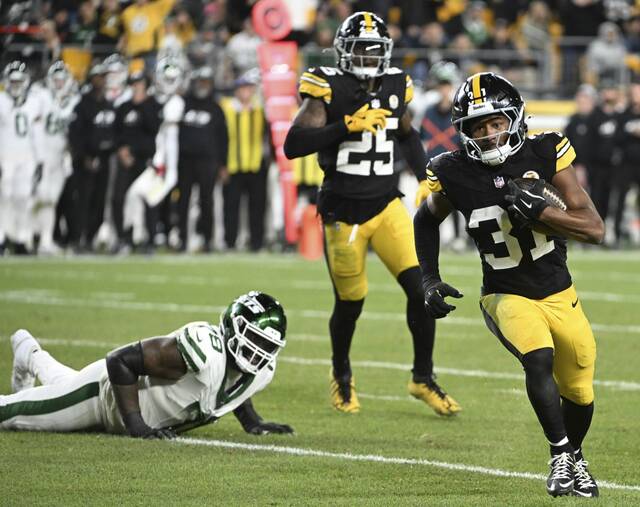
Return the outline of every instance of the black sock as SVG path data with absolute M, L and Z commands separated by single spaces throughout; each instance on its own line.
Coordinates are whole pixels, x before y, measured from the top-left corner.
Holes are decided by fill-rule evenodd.
M 332 315 L 329 322 L 329 327 L 333 353 L 332 360 L 335 379 L 347 379 L 351 377 L 351 371 L 349 357 L 350 346 L 355 329 L 357 320 L 362 310 L 364 300 L 354 301 L 344 301 L 336 298 L 335 301 Z
M 588 405 L 579 405 L 571 401 L 566 398 L 562 397 L 562 408 L 564 423 L 568 437 L 574 449 L 578 449 L 582 447 L 582 443 L 589 429 L 592 420 L 594 409 L 594 404 L 593 402 Z
M 403 271 L 398 277 L 398 281 L 407 296 L 406 316 L 408 326 L 412 336 L 414 355 L 412 374 L 414 382 L 427 382 L 431 380 L 433 373 L 433 352 L 435 337 L 435 320 L 427 315 L 424 306 L 424 300 L 421 287 L 421 280 L 420 269 L 416 267 Z
M 524 367 L 526 378 L 526 385 L 528 396 L 551 448 L 552 454 L 567 452 L 571 448 L 564 425 L 559 392 L 553 377 L 553 348 L 544 348 L 527 353 L 522 358 L 522 363 Z

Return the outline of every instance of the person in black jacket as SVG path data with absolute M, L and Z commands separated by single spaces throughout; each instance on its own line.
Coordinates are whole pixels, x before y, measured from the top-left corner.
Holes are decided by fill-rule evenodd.
M 129 242 L 126 237 L 123 213 L 125 196 L 128 189 L 135 180 L 150 163 L 155 151 L 155 137 L 159 128 L 161 106 L 153 96 L 149 96 L 147 92 L 147 78 L 143 72 L 138 72 L 130 76 L 129 80 L 132 88 L 132 98 L 119 106 L 116 111 L 115 128 L 116 134 L 117 166 L 112 199 L 112 215 L 118 239 L 114 249 L 114 253 L 121 252 Z
M 69 127 L 69 139 L 72 152 L 74 177 L 76 182 L 75 218 L 76 226 L 72 242 L 78 251 L 92 250 L 92 242 L 103 221 L 106 194 L 109 172 L 109 160 L 113 151 L 115 134 L 114 130 L 115 112 L 112 104 L 105 97 L 105 76 L 106 68 L 99 62 L 92 67 L 89 74 L 90 88 L 82 97 L 74 111 L 74 118 Z
M 564 132 L 566 136 L 574 147 L 576 152 L 576 158 L 573 164 L 576 170 L 576 174 L 581 185 L 585 188 L 589 187 L 588 177 L 589 171 L 589 154 L 591 151 L 590 146 L 589 117 L 594 108 L 597 97 L 597 92 L 590 84 L 583 84 L 578 89 L 575 96 L 576 112 L 570 117 Z
M 193 185 L 197 182 L 199 189 L 199 201 L 200 215 L 197 228 L 204 238 L 203 251 L 210 251 L 213 232 L 213 190 L 217 176 L 226 164 L 228 145 L 227 128 L 223 111 L 213 98 L 213 73 L 211 67 L 201 67 L 192 73 L 193 87 L 185 99 L 184 115 L 180 124 L 179 139 L 180 152 L 178 166 L 178 178 L 179 198 L 178 207 L 179 215 L 180 249 L 184 251 L 187 247 L 189 204 Z
M 622 162 L 616 181 L 617 192 L 614 227 L 616 244 L 626 237 L 628 240 L 629 232 L 622 229 L 622 221 L 627 193 L 632 183 L 640 187 L 640 83 L 636 82 L 630 85 L 629 92 L 629 101 L 627 109 L 620 115 L 618 144 L 622 149 Z
M 589 116 L 588 125 L 589 132 L 588 137 L 588 144 L 591 148 L 589 154 L 589 176 L 591 196 L 599 215 L 605 220 L 608 214 L 610 197 L 613 182 L 615 178 L 615 173 L 620 162 L 620 151 L 617 145 L 617 133 L 619 117 L 620 92 L 617 83 L 607 79 L 601 79 L 600 102 Z

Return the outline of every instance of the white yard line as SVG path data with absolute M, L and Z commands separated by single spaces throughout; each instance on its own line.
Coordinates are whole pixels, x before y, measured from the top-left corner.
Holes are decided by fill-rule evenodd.
M 226 306 L 213 306 L 162 302 L 102 300 L 81 299 L 60 297 L 58 292 L 39 289 L 24 289 L 0 292 L 0 301 L 8 301 L 19 304 L 90 308 L 104 308 L 133 311 L 144 311 L 186 313 L 202 314 L 223 312 Z M 629 334 L 640 334 L 640 325 L 624 325 L 592 323 L 593 331 Z M 405 313 L 364 311 L 361 318 L 366 320 L 405 321 L 406 317 Z M 454 325 L 484 328 L 484 321 L 478 318 L 454 317 L 439 320 L 439 325 Z M 331 312 L 322 310 L 287 309 L 287 314 L 292 317 L 313 318 L 328 320 Z
M 180 444 L 265 452 L 295 456 L 337 459 L 337 460 L 376 463 L 394 465 L 425 466 L 460 472 L 472 473 L 491 476 L 541 481 L 546 479 L 545 475 L 525 472 L 518 472 L 494 468 L 424 459 L 392 457 L 370 454 L 359 454 L 332 452 L 312 449 L 293 447 L 262 444 L 249 444 L 237 442 L 191 438 L 177 438 L 176 443 Z M 599 480 L 598 484 L 600 488 L 640 492 L 640 486 L 623 484 Z

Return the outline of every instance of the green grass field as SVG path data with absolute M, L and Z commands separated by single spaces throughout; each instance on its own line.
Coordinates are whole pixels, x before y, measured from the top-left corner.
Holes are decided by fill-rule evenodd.
M 147 336 L 167 333 L 192 320 L 218 321 L 220 309 L 238 294 L 255 288 L 279 297 L 289 315 L 288 346 L 281 354 L 274 382 L 253 401 L 264 418 L 294 425 L 296 436 L 247 436 L 232 415 L 187 435 L 191 439 L 174 442 L 147 441 L 93 434 L 0 433 L 0 505 L 426 505 L 573 505 L 586 500 L 547 497 L 543 477 L 547 472 L 548 448 L 525 394 L 521 371 L 516 361 L 485 328 L 478 307 L 480 271 L 477 255 L 442 254 L 443 277 L 466 294 L 456 311 L 438 325 L 435 358 L 441 384 L 464 406 L 462 414 L 446 420 L 409 397 L 405 386 L 410 377 L 411 341 L 404 322 L 404 296 L 377 258 L 368 258 L 370 293 L 356 332 L 351 355 L 362 406 L 360 415 L 342 415 L 329 406 L 328 383 L 330 348 L 326 327 L 332 304 L 331 288 L 323 262 L 307 262 L 290 255 L 131 258 L 123 259 L 0 260 L 0 393 L 9 393 L 12 356 L 8 336 L 20 326 L 29 329 L 57 359 L 79 369 L 119 345 Z M 598 340 L 596 415 L 584 449 L 594 474 L 601 484 L 601 498 L 595 502 L 604 505 L 640 505 L 640 368 L 640 256 L 635 252 L 626 254 L 570 252 L 575 283 Z

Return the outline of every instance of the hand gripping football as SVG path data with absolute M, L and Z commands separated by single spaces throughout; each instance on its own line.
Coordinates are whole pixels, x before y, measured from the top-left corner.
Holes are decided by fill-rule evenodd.
M 542 195 L 550 206 L 558 208 L 566 212 L 567 207 L 559 191 L 552 185 L 542 180 L 543 184 Z M 536 182 L 541 181 L 535 178 L 517 178 L 512 181 L 519 187 L 524 190 L 531 191 Z

